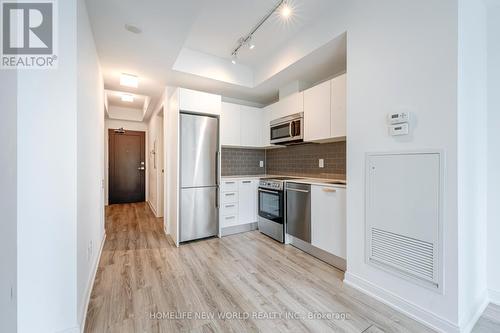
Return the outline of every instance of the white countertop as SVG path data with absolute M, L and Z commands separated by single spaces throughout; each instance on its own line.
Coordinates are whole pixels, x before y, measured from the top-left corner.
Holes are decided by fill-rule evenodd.
M 289 182 L 301 183 L 306 184 L 326 186 L 346 188 L 345 180 L 341 179 L 332 179 L 310 178 L 306 177 L 288 176 L 290 177 L 296 177 L 296 179 L 286 180 Z M 279 177 L 287 176 L 288 175 L 237 175 L 235 176 L 222 176 L 221 179 L 251 179 L 270 178 L 274 176 Z M 333 184 L 330 182 L 341 182 L 344 184 Z

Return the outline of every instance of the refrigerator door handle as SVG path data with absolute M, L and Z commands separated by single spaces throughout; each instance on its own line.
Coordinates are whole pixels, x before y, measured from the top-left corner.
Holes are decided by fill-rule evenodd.
M 215 175 L 216 185 L 219 185 L 219 151 L 216 151 L 215 156 Z
M 216 200 L 215 206 L 218 210 L 219 208 L 219 188 L 217 185 L 216 190 L 216 195 L 215 202 Z
M 216 164 L 215 169 L 216 175 L 215 173 L 216 181 L 216 203 L 215 205 L 218 210 L 219 208 L 219 151 L 216 151 L 215 155 L 215 164 Z

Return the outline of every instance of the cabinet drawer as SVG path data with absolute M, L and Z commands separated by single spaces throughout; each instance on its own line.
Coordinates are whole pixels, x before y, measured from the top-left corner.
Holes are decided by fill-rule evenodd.
M 221 191 L 224 192 L 233 192 L 238 190 L 238 180 L 234 179 L 235 180 L 223 180 L 221 186 Z
M 222 205 L 221 214 L 223 216 L 236 215 L 238 212 L 238 204 L 236 203 L 226 203 Z
M 234 192 L 222 192 L 221 196 L 221 200 L 222 204 L 229 203 L 237 203 L 238 201 L 238 192 Z
M 236 215 L 229 215 L 227 216 L 223 216 L 220 218 L 222 227 L 227 227 L 231 226 L 238 225 L 239 221 L 238 220 L 238 216 Z

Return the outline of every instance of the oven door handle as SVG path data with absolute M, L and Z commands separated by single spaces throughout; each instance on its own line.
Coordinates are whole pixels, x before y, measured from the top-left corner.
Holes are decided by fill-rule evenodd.
M 280 192 L 276 191 L 261 189 L 259 187 L 258 191 L 261 192 L 263 192 L 273 194 L 280 194 L 278 193 Z

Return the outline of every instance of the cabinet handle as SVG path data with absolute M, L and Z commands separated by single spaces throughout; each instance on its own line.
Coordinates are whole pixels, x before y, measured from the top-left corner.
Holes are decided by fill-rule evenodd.
M 236 194 L 234 193 L 226 193 L 225 196 L 233 196 Z
M 250 181 L 242 181 L 242 183 L 246 184 L 250 184 L 252 182 Z
M 300 189 L 291 188 L 287 188 L 287 191 L 292 191 L 296 192 L 309 193 L 309 191 Z
M 235 219 L 235 216 L 229 216 L 224 218 L 227 220 L 232 219 Z
M 226 186 L 227 185 L 235 184 L 235 182 L 225 182 Z
M 231 205 L 227 205 L 224 207 L 228 208 L 235 207 L 235 205 L 233 204 L 229 204 Z
M 338 191 L 335 189 L 327 188 L 323 188 L 323 191 L 329 193 L 333 193 Z

